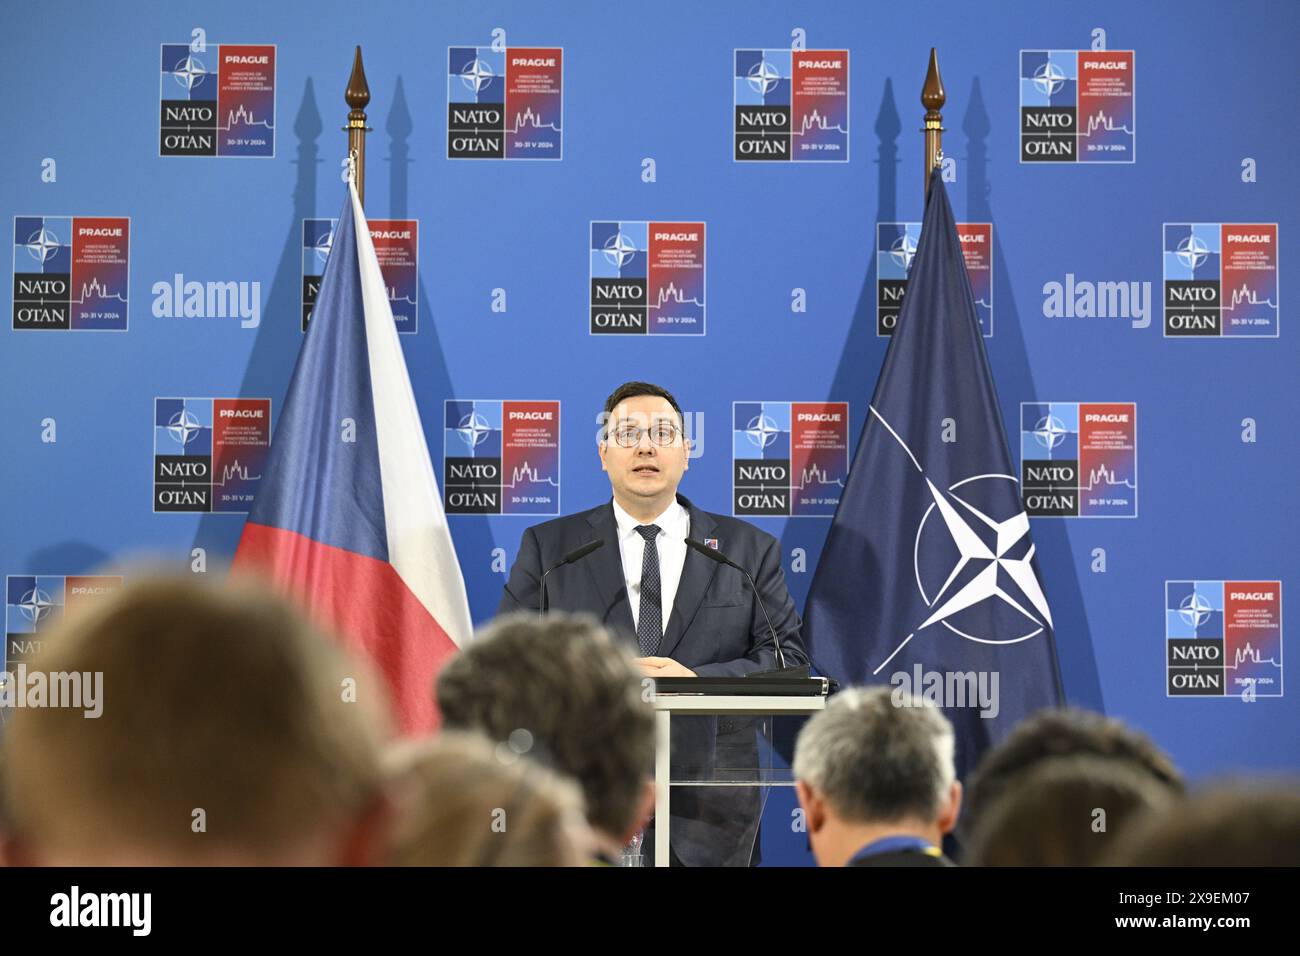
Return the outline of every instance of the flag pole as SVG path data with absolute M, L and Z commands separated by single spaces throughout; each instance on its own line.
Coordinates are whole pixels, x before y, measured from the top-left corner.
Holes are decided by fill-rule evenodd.
M 359 199 L 364 207 L 365 163 L 365 138 L 369 130 L 365 108 L 370 100 L 370 93 L 362 62 L 361 47 L 357 45 L 351 74 L 345 92 L 345 100 L 350 109 L 347 124 L 344 128 L 348 139 L 348 155 L 352 168 Z
M 928 201 L 931 171 L 942 163 L 942 135 L 944 131 L 940 110 L 946 102 L 946 94 L 940 77 L 935 48 L 931 48 L 928 68 L 920 100 L 927 110 L 924 117 L 925 154 L 924 185 L 925 197 Z

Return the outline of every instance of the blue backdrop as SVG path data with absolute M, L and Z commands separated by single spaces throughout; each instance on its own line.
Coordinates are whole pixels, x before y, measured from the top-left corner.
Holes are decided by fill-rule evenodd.
M 233 553 L 243 521 L 239 515 L 155 514 L 150 505 L 155 397 L 270 397 L 276 418 L 300 342 L 302 220 L 339 215 L 345 86 L 354 44 L 362 44 L 372 94 L 366 203 L 368 216 L 419 219 L 419 332 L 402 338 L 434 463 L 441 468 L 445 399 L 559 400 L 563 510 L 582 510 L 609 496 L 595 451 L 596 414 L 611 387 L 631 377 L 663 382 L 697 418 L 699 445 L 682 489 L 705 509 L 731 513 L 732 401 L 848 401 L 855 444 L 888 340 L 876 335 L 877 223 L 922 219 L 921 84 L 930 46 L 938 48 L 945 87 L 949 192 L 959 221 L 992 222 L 994 336 L 985 340 L 1014 457 L 1019 458 L 1020 402 L 1136 402 L 1139 517 L 1032 520 L 1069 700 L 1125 719 L 1152 734 L 1192 776 L 1300 766 L 1297 698 L 1211 699 L 1166 695 L 1166 580 L 1266 580 L 1290 589 L 1300 568 L 1292 494 L 1300 484 L 1296 436 L 1298 340 L 1286 316 L 1273 338 L 1176 338 L 1161 333 L 1163 223 L 1276 223 L 1281 244 L 1294 235 L 1298 193 L 1291 164 L 1300 142 L 1292 116 L 1300 8 L 1292 3 L 1042 3 L 720 3 L 366 3 L 76 3 L 53 1 L 7 10 L 0 69 L 11 103 L 0 164 L 0 208 L 9 217 L 130 216 L 128 332 L 4 331 L 0 561 L 6 575 L 74 575 L 144 552 L 187 567 L 193 547 L 205 548 L 214 568 Z M 591 220 L 704 221 L 707 225 L 706 336 L 590 336 L 588 241 Z M 199 26 L 209 43 L 276 44 L 274 159 L 159 157 L 159 45 L 188 42 Z M 733 50 L 789 47 L 794 29 L 805 30 L 808 49 L 850 50 L 848 163 L 733 162 Z M 563 161 L 541 162 L 447 159 L 448 46 L 488 46 L 499 27 L 508 46 L 563 47 Z M 1125 164 L 1020 162 L 1020 50 L 1090 50 L 1100 27 L 1106 48 L 1134 51 L 1136 162 Z M 521 533 L 534 517 L 458 516 L 450 518 L 476 623 L 491 617 Z M 260 283 L 261 320 L 155 317 L 152 287 L 180 273 L 188 280 Z M 1151 283 L 1151 319 L 1048 317 L 1044 285 L 1076 280 Z M 801 608 L 829 522 L 822 518 L 759 518 L 781 540 L 791 592 Z M 1282 256 L 1278 280 L 1284 292 L 1296 276 L 1292 258 Z M 793 289 L 806 291 L 806 311 L 792 311 Z

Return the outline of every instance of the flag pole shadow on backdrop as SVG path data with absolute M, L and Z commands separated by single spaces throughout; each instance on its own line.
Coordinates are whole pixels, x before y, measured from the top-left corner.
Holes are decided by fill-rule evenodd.
M 856 409 L 863 409 L 870 398 L 873 374 L 878 371 L 886 341 L 877 336 L 877 231 L 872 221 L 868 226 L 870 252 L 862 284 L 854 308 L 848 333 L 826 400 L 847 401 Z M 893 90 L 892 78 L 886 78 L 874 126 L 877 139 L 876 222 L 897 220 L 897 183 L 899 159 L 898 141 L 902 128 Z M 792 548 L 820 544 L 829 523 L 817 520 L 811 530 L 804 529 L 799 521 L 788 518 L 781 536 L 781 554 L 789 554 Z M 789 718 L 776 723 L 773 742 L 774 749 L 787 763 L 792 760 L 795 736 L 805 721 Z M 861 431 L 849 435 L 849 442 L 856 443 Z M 813 569 L 809 568 L 805 578 L 811 580 Z M 851 457 L 856 447 L 851 444 L 848 451 Z M 801 610 L 807 601 L 799 600 Z
M 847 336 L 825 399 L 849 402 L 859 415 L 870 398 L 874 375 L 878 371 L 887 341 L 877 335 L 878 222 L 898 220 L 897 201 L 899 154 L 898 142 L 902 129 L 891 78 L 885 78 L 873 128 L 877 141 L 875 197 L 875 216 L 866 225 L 868 234 L 863 245 L 869 252 L 862 283 L 853 310 Z M 805 529 L 799 521 L 787 520 L 781 536 L 781 554 L 789 554 L 796 545 L 812 551 L 815 546 L 824 546 L 828 523 L 816 522 L 814 529 Z M 789 717 L 773 723 L 772 744 L 774 752 L 788 765 L 793 761 L 796 736 L 807 720 Z M 775 818 L 789 812 L 780 798 L 771 799 L 769 826 L 760 831 L 773 835 L 764 841 L 764 859 L 782 859 L 790 854 L 785 841 L 777 841 L 775 836 L 782 828 Z M 858 431 L 849 435 L 851 462 L 861 430 L 859 425 Z M 807 585 L 799 603 L 802 612 L 806 608 Z M 809 568 L 804 580 L 812 579 L 814 568 Z
M 259 326 L 236 397 L 269 397 L 271 401 L 272 437 L 283 408 L 283 401 L 303 338 L 301 329 L 302 221 L 316 216 L 317 167 L 321 161 L 317 143 L 322 131 L 322 121 L 315 98 L 311 77 L 306 80 L 302 99 L 293 126 L 298 142 L 295 163 L 297 171 L 287 235 L 269 292 L 263 320 Z M 192 546 L 213 553 L 233 555 L 244 524 L 228 515 L 206 513 L 200 518 Z
M 417 334 L 402 336 L 403 341 L 418 345 L 418 351 L 409 349 L 412 385 L 435 471 L 442 458 L 445 431 L 441 426 L 443 415 L 443 400 L 455 398 L 456 394 L 439 336 L 434 301 L 426 291 L 425 268 L 421 267 L 417 275 L 419 307 L 426 317 Z M 413 128 L 402 76 L 398 75 L 385 129 L 389 136 L 390 215 L 398 219 L 410 218 L 409 169 L 413 162 L 408 141 Z M 487 515 L 457 515 L 449 522 L 453 528 L 458 557 L 463 568 L 478 562 L 488 563 L 495 544 Z M 504 578 L 495 574 L 488 579 L 488 591 L 476 586 L 486 579 L 482 574 L 464 573 L 472 616 L 477 620 L 491 619 L 500 601 Z M 421 241 L 428 235 L 422 220 Z M 444 277 L 434 272 L 434 281 Z
M 1099 711 L 1105 709 L 1086 607 L 1079 584 L 1077 558 L 1071 549 L 1065 519 L 1044 519 L 1034 521 L 1034 537 L 1054 614 L 1056 642 L 1068 702 Z M 994 348 L 990 360 L 995 366 L 1002 396 L 1017 396 L 1009 408 L 1017 413 L 1017 434 L 1019 401 L 1050 400 L 1056 395 L 1038 395 L 1025 345 L 1021 316 L 1016 304 L 1008 262 L 997 228 L 992 231 L 994 283 L 997 304 L 995 338 L 986 341 Z M 961 125 L 967 137 L 967 155 L 963 173 L 966 179 L 968 221 L 994 222 L 991 200 L 992 188 L 988 178 L 988 135 L 992 128 L 982 94 L 979 76 L 973 79 L 968 106 Z M 1004 420 L 1008 407 L 1004 398 Z

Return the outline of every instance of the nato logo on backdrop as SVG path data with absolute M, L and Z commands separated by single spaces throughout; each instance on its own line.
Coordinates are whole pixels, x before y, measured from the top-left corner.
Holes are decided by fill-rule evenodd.
M 1027 402 L 1020 405 L 1021 488 L 1023 505 L 1028 516 L 1133 518 L 1138 516 L 1137 492 L 1136 405 L 1132 403 L 1059 402 Z
M 0 672 L 10 672 L 17 663 L 28 661 L 42 646 L 41 636 L 54 626 L 66 615 L 74 616 L 122 588 L 123 579 L 119 576 L 103 575 L 24 575 L 6 576 L 6 639 L 0 654 Z
M 878 222 L 877 227 L 877 336 L 891 336 L 896 326 L 911 265 L 917 250 L 921 229 L 921 222 Z M 992 227 L 990 223 L 957 223 L 956 226 L 983 336 L 987 338 L 993 336 L 992 245 Z
M 1167 696 L 1236 697 L 1283 697 L 1282 644 L 1282 598 L 1281 581 L 1209 580 L 1170 580 L 1165 582 Z
M 734 161 L 849 162 L 849 50 L 735 49 L 733 73 Z
M 129 251 L 130 219 L 123 217 L 89 217 L 15 216 L 14 225 L 12 324 L 13 330 L 61 330 L 126 331 L 128 324 Z
M 1279 334 L 1278 224 L 1274 223 L 1165 223 L 1163 229 L 1164 329 L 1165 337 L 1211 336 L 1277 338 Z
M 832 518 L 838 505 L 848 471 L 849 403 L 837 402 L 733 401 L 733 516 L 755 515 Z
M 1021 50 L 1019 76 L 1020 98 L 1020 161 L 1024 163 L 1131 163 L 1135 161 L 1134 51 Z
M 395 323 L 399 333 L 412 334 L 418 332 L 418 295 L 419 219 L 370 219 L 367 224 L 386 286 Z M 305 332 L 309 323 L 332 246 L 337 219 L 304 219 L 302 225 L 302 270 L 301 329 Z
M 705 335 L 705 222 L 591 221 L 589 249 L 590 334 Z
M 160 95 L 160 155 L 259 158 L 275 157 L 275 117 L 276 45 L 256 44 L 212 44 L 196 50 L 190 43 L 166 44 L 161 44 Z
M 265 466 L 271 435 L 271 400 L 266 398 L 155 398 L 153 511 L 243 514 L 250 510 Z
M 561 160 L 563 148 L 563 49 L 558 47 L 510 47 L 498 50 L 488 46 L 454 46 L 449 48 L 447 84 L 448 98 L 447 158 L 466 159 L 524 159 Z
M 444 509 L 447 514 L 487 514 L 552 516 L 560 514 L 560 403 L 556 401 L 474 400 L 447 400 L 444 404 Z

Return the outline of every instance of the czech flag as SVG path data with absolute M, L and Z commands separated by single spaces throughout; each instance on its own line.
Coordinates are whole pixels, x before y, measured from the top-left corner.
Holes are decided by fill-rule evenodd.
M 470 636 L 472 627 L 464 586 L 380 268 L 356 189 L 349 185 L 350 197 L 339 219 L 319 294 L 270 447 L 268 464 L 235 555 L 234 570 L 267 576 L 377 664 L 390 686 L 401 728 L 408 734 L 434 729 L 433 681 L 441 664 Z

